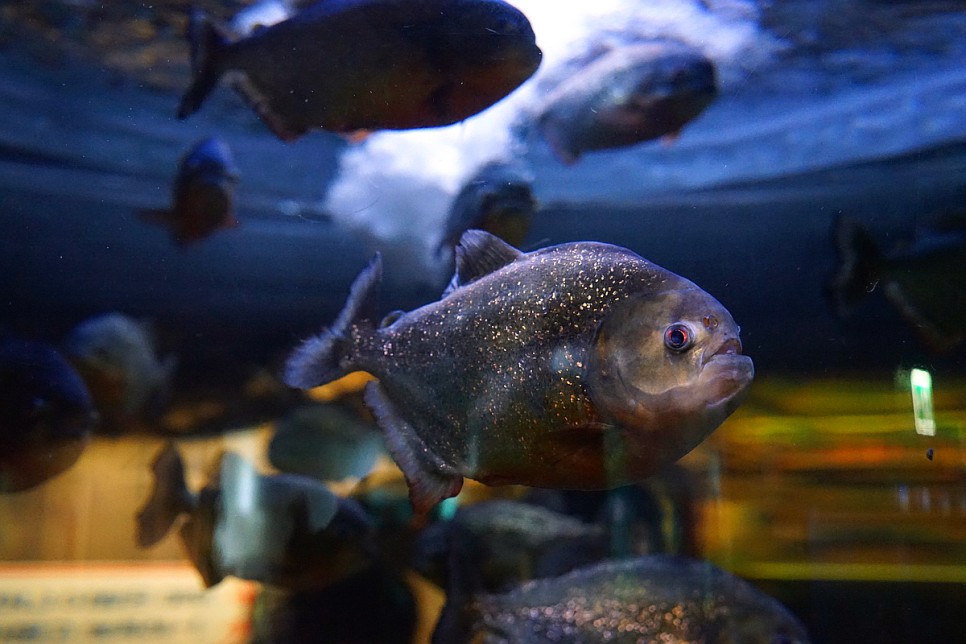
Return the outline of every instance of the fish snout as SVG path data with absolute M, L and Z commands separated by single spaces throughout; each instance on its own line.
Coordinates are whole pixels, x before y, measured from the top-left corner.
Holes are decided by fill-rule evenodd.
M 742 355 L 742 346 L 740 340 L 736 338 L 729 338 L 723 342 L 721 346 L 711 355 L 713 356 L 718 355 L 733 354 Z

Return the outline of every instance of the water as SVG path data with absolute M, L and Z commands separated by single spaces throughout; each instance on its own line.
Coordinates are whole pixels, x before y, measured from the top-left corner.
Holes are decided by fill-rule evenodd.
M 822 290 L 839 262 L 830 231 L 842 214 L 868 228 L 887 254 L 908 246 L 937 212 L 962 212 L 966 179 L 966 14 L 960 2 L 636 1 L 561 2 L 517 1 L 533 24 L 545 60 L 534 78 L 484 113 L 449 128 L 373 134 L 360 143 L 317 131 L 289 145 L 276 140 L 226 86 L 186 122 L 172 117 L 189 75 L 182 3 L 21 2 L 0 4 L 0 107 L 0 330 L 58 345 L 81 320 L 112 310 L 152 321 L 160 353 L 178 358 L 170 390 L 119 435 L 97 435 L 73 467 L 31 491 L 0 495 L 0 641 L 260 641 L 336 633 L 346 641 L 427 641 L 444 598 L 441 580 L 415 573 L 410 547 L 426 520 L 410 520 L 402 480 L 388 456 L 360 489 L 347 480 L 332 488 L 341 495 L 366 493 L 382 528 L 380 565 L 329 588 L 295 594 L 232 577 L 207 591 L 176 535 L 147 550 L 135 546 L 135 516 L 152 489 L 150 463 L 166 440 L 176 439 L 192 491 L 202 487 L 222 450 L 236 451 L 265 473 L 274 471 L 265 454 L 275 423 L 308 400 L 275 378 L 289 350 L 338 316 L 351 281 L 376 249 L 386 261 L 381 311 L 408 310 L 437 299 L 451 272 L 450 259 L 432 254 L 450 202 L 468 177 L 487 161 L 509 158 L 532 171 L 538 208 L 523 248 L 577 240 L 600 240 L 624 246 L 698 284 L 721 301 L 740 324 L 744 352 L 755 360 L 756 376 L 748 401 L 670 475 L 652 480 L 649 546 L 712 561 L 781 600 L 805 624 L 814 642 L 956 640 L 966 584 L 966 347 L 932 353 L 877 287 L 847 319 L 835 315 Z M 562 166 L 539 138 L 519 135 L 545 84 L 569 72 L 566 61 L 602 38 L 613 45 L 638 36 L 681 38 L 717 64 L 722 93 L 676 140 L 588 154 L 573 166 Z M 235 198 L 241 225 L 183 249 L 133 212 L 167 204 L 178 158 L 193 141 L 213 133 L 231 145 L 242 175 Z M 936 435 L 917 435 L 907 373 L 916 366 L 932 373 Z M 457 505 L 525 491 L 468 484 Z M 313 392 L 364 415 L 357 382 L 343 394 Z M 226 20 L 249 3 L 207 1 L 205 7 Z

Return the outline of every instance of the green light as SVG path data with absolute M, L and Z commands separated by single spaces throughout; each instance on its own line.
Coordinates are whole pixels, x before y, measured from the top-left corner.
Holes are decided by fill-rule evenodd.
M 929 372 L 921 369 L 912 369 L 910 376 L 911 389 L 916 432 L 921 435 L 934 436 L 936 432 L 936 427 L 933 413 L 932 394 L 932 379 Z

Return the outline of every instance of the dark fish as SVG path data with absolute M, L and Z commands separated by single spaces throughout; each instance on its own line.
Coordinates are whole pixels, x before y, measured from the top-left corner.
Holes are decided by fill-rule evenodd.
M 151 408 L 161 406 L 167 395 L 176 361 L 170 357 L 163 360 L 158 357 L 153 336 L 148 325 L 118 313 L 107 313 L 84 321 L 70 332 L 64 342 L 65 352 L 89 387 L 105 429 L 110 432 L 120 431 L 144 414 L 159 410 Z
M 866 295 L 879 288 L 926 347 L 937 353 L 948 352 L 960 345 L 966 336 L 966 221 L 964 217 L 947 216 L 938 220 L 928 229 L 924 227 L 910 245 L 891 253 L 885 253 L 869 232 L 858 223 L 846 217 L 838 217 L 834 227 L 834 237 L 839 256 L 839 269 L 826 286 L 826 293 L 839 316 L 848 315 Z
M 378 457 L 383 451 L 383 442 L 376 426 L 333 404 L 302 407 L 293 411 L 279 423 L 268 448 L 268 459 L 279 471 L 307 476 L 320 480 L 339 480 L 350 476 L 361 478 L 371 471 Z
M 693 474 L 679 464 L 673 463 L 642 482 L 605 491 L 550 490 L 532 488 L 522 497 L 523 501 L 602 527 L 608 534 L 611 558 L 663 553 L 693 556 L 700 553 L 697 530 L 697 496 L 691 480 Z
M 669 135 L 675 135 L 709 105 L 717 95 L 716 75 L 713 63 L 699 51 L 681 43 L 660 41 L 628 45 L 606 51 L 569 76 L 549 92 L 537 114 L 537 127 L 558 158 L 566 164 L 575 163 L 584 152 L 628 146 Z
M 234 192 L 239 176 L 229 146 L 219 139 L 213 137 L 202 140 L 196 144 L 182 157 L 174 183 L 171 208 L 167 209 L 143 210 L 138 213 L 144 220 L 169 227 L 173 239 L 177 244 L 182 245 L 202 240 L 218 230 L 235 227 L 239 223 L 234 214 Z
M 400 571 L 392 567 L 376 564 L 324 588 L 293 593 L 264 586 L 259 592 L 252 610 L 252 626 L 251 639 L 244 640 L 250 644 L 319 644 L 323 643 L 352 644 L 412 644 L 421 640 L 414 638 L 417 622 L 417 603 L 413 592 Z
M 649 556 L 621 561 L 604 563 L 578 570 L 557 578 L 533 581 L 503 595 L 483 595 L 470 602 L 455 620 L 443 619 L 434 636 L 434 643 L 464 642 L 511 643 L 515 644 L 612 642 L 616 643 L 669 642 L 796 644 L 808 642 L 808 636 L 800 622 L 780 603 L 743 580 L 708 563 L 670 556 Z
M 289 385 L 307 389 L 361 368 L 379 378 L 367 386 L 366 399 L 384 432 L 388 450 L 407 478 L 413 505 L 419 512 L 460 491 L 465 476 L 490 485 L 515 484 L 566 489 L 607 489 L 642 479 L 690 451 L 738 407 L 754 374 L 751 359 L 742 355 L 737 326 L 725 308 L 693 283 L 655 265 L 624 248 L 593 242 L 569 243 L 525 254 L 484 231 L 467 231 L 456 251 L 457 272 L 442 299 L 413 311 L 391 316 L 380 327 L 371 316 L 374 293 L 382 275 L 379 256 L 357 277 L 344 310 L 330 329 L 304 343 L 289 359 L 284 378 Z
M 161 540 L 181 514 L 189 515 L 179 530 L 182 543 L 208 588 L 230 575 L 294 590 L 319 588 L 352 574 L 371 564 L 375 555 L 370 519 L 356 502 L 335 496 L 326 486 L 314 480 L 294 475 L 263 476 L 235 454 L 225 454 L 207 486 L 195 496 L 186 488 L 182 459 L 173 444 L 160 451 L 152 467 L 155 479 L 151 495 L 137 516 L 137 544 L 144 549 Z
M 33 487 L 64 471 L 74 464 L 84 450 L 97 419 L 92 399 L 82 379 L 59 353 L 44 343 L 5 338 L 0 340 L 0 493 L 23 491 Z
M 231 43 L 220 30 L 202 18 L 194 17 L 194 82 L 183 97 L 177 116 L 184 118 L 197 111 L 222 76 L 230 77 L 233 85 L 279 138 L 292 141 L 314 127 L 338 133 L 385 129 L 404 129 L 443 126 L 464 120 L 500 100 L 533 74 L 542 58 L 528 19 L 515 8 L 499 0 L 322 0 L 287 19 Z
M 609 539 L 603 528 L 541 507 L 510 500 L 489 500 L 461 507 L 451 520 L 439 520 L 428 527 L 419 537 L 415 557 L 417 571 L 455 592 L 454 586 L 470 587 L 487 592 L 505 592 L 530 579 L 557 576 L 584 565 L 602 560 L 608 556 Z
M 533 175 L 517 164 L 502 162 L 493 162 L 485 165 L 467 182 L 454 199 L 448 215 L 439 249 L 455 247 L 462 233 L 469 229 L 480 229 L 495 235 L 515 246 L 522 245 L 537 207 L 537 203 L 532 191 Z

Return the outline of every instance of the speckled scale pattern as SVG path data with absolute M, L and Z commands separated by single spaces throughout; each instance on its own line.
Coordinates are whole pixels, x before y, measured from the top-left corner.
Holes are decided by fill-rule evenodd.
M 807 642 L 807 636 L 798 621 L 780 604 L 741 579 L 704 562 L 665 556 L 652 556 L 592 566 L 557 578 L 530 582 L 506 594 L 480 597 L 469 607 L 474 619 L 473 632 L 479 636 L 475 641 L 533 644 L 548 642 L 591 642 L 648 643 L 652 642 L 701 643 L 721 641 L 772 642 Z
M 548 432 L 600 422 L 584 383 L 588 359 L 599 321 L 616 302 L 634 293 L 648 292 L 673 280 L 689 286 L 688 281 L 658 267 L 627 250 L 606 244 L 581 243 L 561 245 L 524 255 L 510 265 L 459 288 L 445 298 L 404 315 L 393 324 L 376 332 L 360 327 L 353 328 L 354 364 L 375 374 L 387 393 L 429 449 L 469 477 L 485 480 L 490 464 L 499 461 L 501 469 L 530 468 L 540 458 L 554 459 L 554 453 L 540 448 L 541 440 Z

